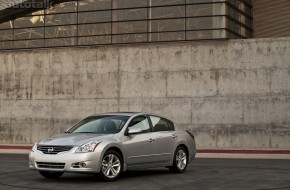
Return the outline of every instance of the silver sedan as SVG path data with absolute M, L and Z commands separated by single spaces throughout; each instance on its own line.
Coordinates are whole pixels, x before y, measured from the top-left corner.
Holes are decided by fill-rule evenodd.
M 189 162 L 195 158 L 196 150 L 195 142 L 193 134 L 177 125 L 168 119 L 161 116 L 144 113 L 128 113 L 110 113 L 91 116 L 79 122 L 62 134 L 57 135 L 37 142 L 33 147 L 29 155 L 29 169 L 38 170 L 41 175 L 47 178 L 58 178 L 65 172 L 88 173 L 100 173 L 101 177 L 106 181 L 115 181 L 125 170 L 140 169 L 158 167 L 167 167 L 171 172 L 180 173 L 184 172 Z

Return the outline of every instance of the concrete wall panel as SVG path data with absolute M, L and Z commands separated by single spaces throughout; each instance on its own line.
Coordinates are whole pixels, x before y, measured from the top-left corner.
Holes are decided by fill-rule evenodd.
M 145 47 L 138 46 L 130 47 L 129 46 L 125 47 L 120 50 L 120 70 L 123 72 L 145 72 L 150 71 L 150 72 L 154 71 L 158 72 L 171 71 L 183 71 L 192 68 L 191 55 L 191 47 L 185 44 L 182 46 L 175 46 L 169 43 L 168 46 L 160 45 L 157 44 L 152 50 L 151 46 Z
M 167 95 L 170 97 L 194 97 L 213 96 L 217 94 L 217 80 L 218 80 L 211 71 L 182 71 L 178 72 L 172 72 L 168 73 L 167 91 Z
M 1 123 L 0 126 L 0 135 L 1 143 L 4 144 L 31 144 L 33 141 L 32 137 L 34 133 L 34 131 L 29 123 L 17 123 L 13 122 L 15 123 L 4 123 L 6 124 Z M 37 135 L 37 133 L 34 134 Z
M 239 124 L 243 122 L 243 99 L 234 97 L 216 97 L 212 98 L 201 98 L 193 99 L 192 102 L 192 123 L 197 124 Z
M 120 97 L 124 98 L 133 97 L 165 97 L 166 95 L 166 80 L 167 76 L 166 73 L 162 72 L 133 72 L 129 73 L 122 73 L 120 77 L 121 77 L 120 82 Z
M 276 69 L 272 70 L 271 75 L 271 89 L 272 93 L 278 94 L 289 95 L 290 95 L 290 83 L 288 79 L 290 78 L 290 68 L 286 69 Z
M 289 103 L 290 97 L 246 97 L 244 103 L 244 122 L 247 124 L 271 124 L 269 123 L 276 124 L 289 124 L 289 115 L 290 105 Z
M 75 48 L 19 51 L 0 52 L 0 144 L 30 144 L 39 139 L 65 130 L 79 120 L 87 116 L 98 113 L 120 111 L 137 111 L 157 113 L 173 119 L 177 123 L 183 127 L 194 132 L 198 148 L 278 148 L 285 149 L 290 148 L 290 42 L 289 38 L 274 39 L 240 40 L 180 43 Z
M 118 75 L 115 73 L 109 73 L 105 74 L 94 74 L 78 75 L 74 75 L 74 88 L 75 98 L 79 99 L 86 98 L 114 98 L 118 97 Z
M 215 71 L 215 75 L 217 75 L 218 81 L 218 94 L 223 95 L 253 95 L 270 94 L 270 86 L 271 80 L 267 70 L 262 69 L 242 70 L 229 70 L 221 69 L 223 70 L 219 70 Z

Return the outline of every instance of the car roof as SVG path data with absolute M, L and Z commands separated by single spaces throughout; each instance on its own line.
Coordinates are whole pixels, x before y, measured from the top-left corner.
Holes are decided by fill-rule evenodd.
M 127 116 L 131 117 L 135 115 L 150 115 L 159 117 L 164 118 L 168 120 L 171 120 L 163 116 L 156 114 L 151 113 L 139 112 L 110 112 L 108 113 L 95 114 L 94 116 L 107 115 L 116 115 Z
M 141 113 L 142 112 L 110 112 L 108 113 L 95 114 L 98 115 L 117 115 L 128 116 L 132 117 L 131 116 Z

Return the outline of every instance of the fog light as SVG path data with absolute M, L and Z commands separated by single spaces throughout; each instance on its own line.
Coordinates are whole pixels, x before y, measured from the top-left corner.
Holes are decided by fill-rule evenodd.
M 86 163 L 82 162 L 80 163 L 79 164 L 80 169 L 81 168 L 85 168 L 86 167 Z
M 29 161 L 29 167 L 34 167 L 34 163 L 31 161 Z

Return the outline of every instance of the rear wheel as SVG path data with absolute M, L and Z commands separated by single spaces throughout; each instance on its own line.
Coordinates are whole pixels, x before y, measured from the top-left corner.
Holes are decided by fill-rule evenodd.
M 102 160 L 101 172 L 100 173 L 104 181 L 113 181 L 117 179 L 121 174 L 123 170 L 123 160 L 120 154 L 117 152 L 113 150 L 110 150 L 106 152 Z
M 40 174 L 44 177 L 50 179 L 56 179 L 62 176 L 63 174 L 63 172 L 51 172 L 43 171 L 39 171 Z
M 176 150 L 174 156 L 173 165 L 169 167 L 169 170 L 174 173 L 183 173 L 186 169 L 188 162 L 188 154 L 185 148 L 181 146 L 178 146 Z

